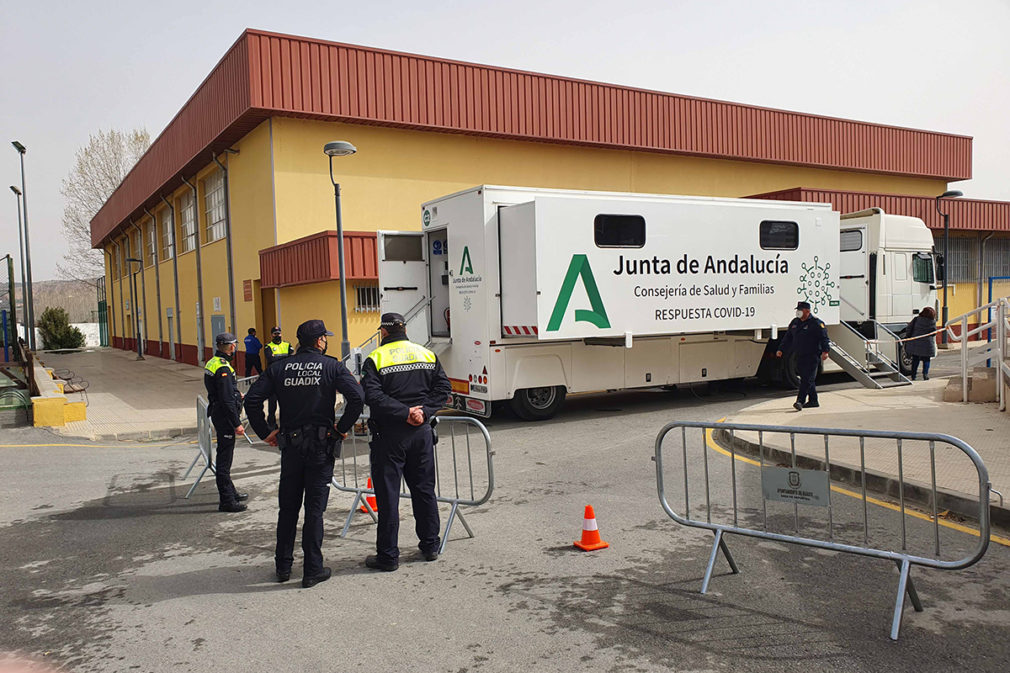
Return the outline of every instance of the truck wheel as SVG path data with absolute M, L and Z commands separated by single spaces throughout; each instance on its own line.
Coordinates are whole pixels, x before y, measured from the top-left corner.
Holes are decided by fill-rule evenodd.
M 548 386 L 542 387 L 517 390 L 510 401 L 510 405 L 513 411 L 519 418 L 529 421 L 545 420 L 553 417 L 561 407 L 567 394 L 564 386 Z
M 798 358 L 795 352 L 784 355 L 779 361 L 778 380 L 780 385 L 785 389 L 794 390 L 798 389 L 799 385 L 799 377 L 797 365 Z

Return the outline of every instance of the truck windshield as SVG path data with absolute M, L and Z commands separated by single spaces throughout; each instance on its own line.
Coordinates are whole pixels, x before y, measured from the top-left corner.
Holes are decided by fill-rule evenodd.
M 913 258 L 913 279 L 916 282 L 929 283 L 934 283 L 934 269 L 932 255 L 925 253 L 916 253 Z

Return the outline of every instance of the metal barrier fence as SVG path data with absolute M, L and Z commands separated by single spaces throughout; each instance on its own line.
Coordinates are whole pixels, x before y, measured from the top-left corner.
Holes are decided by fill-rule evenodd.
M 909 574 L 911 565 L 950 570 L 967 568 L 984 557 L 990 538 L 989 505 L 990 487 L 987 469 L 977 452 L 962 440 L 941 433 L 895 432 L 703 422 L 669 422 L 656 437 L 655 456 L 658 495 L 664 511 L 679 524 L 713 531 L 715 535 L 700 592 L 707 593 L 718 551 L 722 551 L 734 574 L 740 572 L 723 538 L 729 533 L 894 561 L 900 572 L 890 634 L 891 639 L 897 641 L 906 592 L 916 612 L 923 609 Z M 937 501 L 938 497 L 936 454 L 940 446 L 954 449 L 968 457 L 977 474 L 979 543 L 965 556 L 943 561 Z M 900 517 L 900 545 L 870 545 L 867 484 L 867 450 L 884 451 L 894 448 L 897 468 L 897 506 L 892 506 Z M 859 528 L 859 521 L 845 521 L 832 496 L 831 478 L 842 476 L 845 470 L 831 464 L 832 440 L 840 451 L 838 438 L 854 438 L 858 444 L 858 473 L 854 464 L 847 475 L 859 485 L 859 493 L 849 493 L 861 501 L 862 544 L 835 540 Z M 924 469 L 928 459 L 932 541 L 916 541 L 932 547 L 933 557 L 909 551 L 906 491 L 912 488 L 905 480 L 906 463 L 916 463 L 916 469 Z M 663 450 L 671 433 L 680 438 L 680 460 L 670 464 L 671 471 L 683 468 L 683 513 L 678 513 L 669 503 Z M 710 431 L 724 431 L 730 440 L 725 451 L 730 460 L 729 481 L 714 479 L 709 453 Z M 769 530 L 768 503 L 792 504 L 793 535 Z M 804 520 L 804 535 L 800 535 L 799 504 L 827 508 L 827 531 L 815 529 Z M 748 433 L 760 461 L 750 461 L 759 471 L 738 466 L 740 433 Z M 761 509 L 740 505 L 745 496 L 742 484 L 758 475 L 761 481 Z M 802 455 L 797 453 L 797 440 L 813 438 L 820 454 L 812 456 L 809 441 Z M 787 436 L 788 449 L 777 449 L 767 441 L 769 434 Z M 704 516 L 693 516 L 691 495 L 703 493 L 702 503 L 694 505 Z M 740 521 L 742 515 L 761 519 L 760 527 L 749 527 Z M 703 454 L 701 458 L 689 456 L 691 446 Z M 928 455 L 906 456 L 910 448 L 920 455 L 928 446 Z M 692 489 L 691 482 L 699 479 L 705 483 Z M 845 446 L 846 452 L 853 453 L 853 447 Z
M 493 455 L 489 433 L 484 425 L 474 418 L 458 416 L 439 416 L 437 427 L 438 440 L 435 446 L 436 498 L 438 502 L 450 504 L 451 508 L 442 537 L 439 553 L 444 552 L 455 517 L 459 519 L 471 539 L 475 536 L 459 508 L 463 506 L 475 507 L 486 503 L 492 495 L 494 484 Z M 365 496 L 374 494 L 374 489 L 368 488 L 367 481 L 370 474 L 369 449 L 370 436 L 366 434 L 358 435 L 353 431 L 343 443 L 342 454 L 335 467 L 332 484 L 337 490 L 355 494 L 341 534 L 345 538 L 355 514 L 360 511 L 368 514 L 377 523 L 375 512 Z M 401 483 L 400 499 L 411 497 L 405 486 Z
M 216 475 L 216 470 L 213 463 L 213 426 L 208 415 L 208 403 L 202 396 L 198 396 L 196 404 L 197 422 L 197 437 L 198 451 L 182 479 L 187 479 L 195 466 L 202 458 L 204 465 L 196 479 L 185 496 L 188 500 L 208 470 Z

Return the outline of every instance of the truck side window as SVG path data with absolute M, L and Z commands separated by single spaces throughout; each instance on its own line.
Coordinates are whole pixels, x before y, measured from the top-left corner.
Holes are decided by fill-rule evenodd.
M 934 283 L 932 255 L 924 253 L 915 253 L 913 257 L 913 279 L 916 282 L 929 283 Z
M 765 220 L 760 223 L 760 245 L 761 249 L 780 250 L 796 250 L 798 246 L 798 236 L 799 230 L 797 222 L 787 221 L 773 221 Z
M 840 231 L 840 252 L 853 251 L 859 251 L 862 247 L 862 231 L 857 229 L 853 230 Z
M 423 242 L 422 237 L 415 235 L 407 235 L 403 236 L 393 235 L 385 235 L 383 245 L 384 261 L 423 261 Z
M 596 246 L 605 248 L 615 247 L 642 248 L 645 244 L 645 222 L 644 217 L 637 215 L 598 214 L 594 220 L 594 237 Z

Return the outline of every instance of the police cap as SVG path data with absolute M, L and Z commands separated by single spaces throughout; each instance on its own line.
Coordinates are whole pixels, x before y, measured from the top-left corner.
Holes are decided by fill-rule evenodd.
M 799 301 L 796 307 L 796 310 L 810 310 L 811 306 L 809 302 L 803 301 Z
M 282 329 L 278 326 L 274 326 L 270 332 L 274 335 L 278 335 L 282 333 Z
M 386 313 L 381 316 L 380 323 L 380 327 L 385 328 L 388 330 L 394 330 L 398 328 L 403 328 L 405 325 L 405 319 L 401 314 L 392 312 L 390 313 Z
M 333 332 L 327 330 L 323 320 L 313 319 L 302 323 L 297 329 L 296 335 L 300 343 L 311 343 L 322 336 L 333 336 Z
M 229 332 L 224 332 L 217 335 L 215 339 L 216 344 L 220 345 L 237 343 L 237 337 Z

